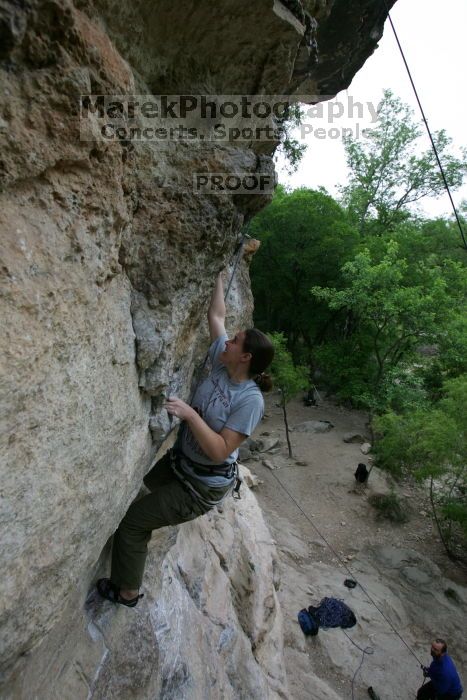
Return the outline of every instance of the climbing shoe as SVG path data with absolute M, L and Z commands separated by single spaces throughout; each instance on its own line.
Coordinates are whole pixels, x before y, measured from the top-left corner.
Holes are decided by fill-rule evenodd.
M 118 603 L 130 607 L 135 607 L 140 599 L 145 595 L 143 594 L 139 594 L 135 597 L 131 599 L 125 599 L 120 594 L 120 588 L 114 585 L 109 578 L 102 578 L 97 581 L 97 591 L 102 597 L 114 603 Z

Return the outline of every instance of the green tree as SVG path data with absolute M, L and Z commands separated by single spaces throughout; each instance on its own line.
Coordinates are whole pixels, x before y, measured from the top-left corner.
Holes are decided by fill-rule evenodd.
M 467 375 L 445 381 L 441 399 L 436 403 L 403 415 L 397 415 L 391 412 L 375 420 L 375 425 L 379 438 L 376 444 L 375 453 L 378 465 L 389 470 L 397 476 L 409 471 L 419 480 L 428 482 L 431 505 L 440 536 L 449 554 L 455 557 L 460 556 L 456 546 L 467 538 L 467 475 L 466 468 L 467 442 Z
M 338 286 L 340 278 L 340 265 L 353 256 L 354 248 L 359 239 L 357 231 L 349 224 L 346 211 L 325 192 L 302 188 L 289 193 L 283 187 L 279 187 L 271 204 L 252 220 L 250 234 L 261 241 L 261 246 L 253 259 L 251 269 L 252 287 L 255 300 L 255 323 L 267 331 L 282 331 L 287 336 L 290 348 L 297 362 L 307 361 L 310 349 L 322 338 L 334 315 L 325 304 L 311 298 L 308 291 L 313 284 L 329 284 Z
M 294 365 L 291 353 L 287 350 L 286 343 L 286 339 L 282 333 L 271 333 L 270 337 L 275 349 L 274 359 L 271 367 L 271 371 L 274 381 L 280 392 L 281 397 L 280 402 L 283 413 L 289 456 L 293 457 L 287 414 L 287 403 L 301 390 L 305 389 L 308 384 L 308 380 L 306 368 Z
M 289 103 L 282 118 L 276 118 L 280 141 L 276 155 L 282 154 L 285 159 L 285 168 L 289 175 L 296 171 L 307 149 L 307 145 L 301 143 L 292 136 L 293 130 L 301 125 L 303 116 L 303 110 L 299 103 L 293 104 Z
M 464 304 L 467 292 L 465 269 L 458 263 L 450 261 L 445 272 L 434 260 L 410 262 L 399 256 L 399 244 L 390 240 L 384 244 L 382 254 L 378 257 L 365 249 L 342 267 L 344 289 L 314 286 L 311 291 L 314 297 L 328 304 L 331 310 L 344 310 L 352 325 L 351 333 L 341 339 L 335 338 L 317 353 L 327 366 L 327 374 L 345 385 L 350 379 L 349 375 L 339 377 L 339 367 L 347 363 L 347 371 L 353 373 L 352 393 L 357 402 L 369 408 L 371 412 L 382 412 L 388 405 L 388 388 L 396 381 L 403 382 L 408 364 L 413 363 L 415 350 L 422 343 L 433 343 L 440 339 L 449 320 L 453 318 L 452 306 L 455 299 Z M 448 272 L 452 288 L 448 288 L 446 277 Z
M 455 222 L 446 218 L 428 221 L 414 214 L 409 205 L 428 195 L 436 195 L 444 190 L 431 150 L 420 153 L 420 128 L 408 107 L 386 90 L 380 111 L 380 121 L 369 137 L 361 142 L 347 140 L 347 151 L 352 178 L 344 193 L 344 208 L 323 190 L 314 191 L 303 188 L 290 192 L 279 186 L 272 203 L 253 220 L 250 232 L 263 243 L 251 266 L 256 324 L 268 331 L 284 332 L 295 362 L 324 372 L 328 387 L 342 397 L 377 412 L 393 407 L 402 411 L 438 397 L 444 380 L 466 372 L 467 343 L 465 254 Z M 443 131 L 436 134 L 442 160 L 451 185 L 460 185 L 467 165 L 449 153 L 449 140 Z M 419 355 L 418 347 L 431 345 L 432 357 Z M 467 205 L 460 206 L 461 217 L 466 217 Z
M 426 197 L 438 197 L 444 192 L 444 185 L 431 144 L 424 152 L 420 152 L 420 139 L 423 129 L 415 120 L 413 111 L 389 90 L 385 90 L 378 111 L 378 122 L 375 128 L 366 130 L 366 139 L 358 140 L 351 136 L 344 138 L 347 162 L 350 172 L 349 184 L 342 188 L 343 199 L 356 221 L 361 234 L 378 234 L 394 226 L 409 216 L 408 207 Z M 452 141 L 443 129 L 434 133 L 433 137 L 450 187 L 455 188 L 460 186 L 467 171 L 466 154 L 460 159 L 448 151 Z

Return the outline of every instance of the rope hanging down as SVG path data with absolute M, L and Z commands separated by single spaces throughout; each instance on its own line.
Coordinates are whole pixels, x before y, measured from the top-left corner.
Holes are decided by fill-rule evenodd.
M 232 271 L 227 289 L 224 295 L 224 302 L 226 301 L 229 294 L 236 270 L 241 258 L 245 241 L 251 237 L 248 234 L 244 232 L 238 247 Z M 190 396 L 188 403 L 190 405 L 202 379 L 203 374 L 209 355 L 209 351 L 205 355 L 204 361 L 199 371 L 199 376 L 196 384 Z M 171 430 L 173 426 L 173 415 L 169 414 L 169 422 Z
M 395 628 L 390 620 L 375 602 L 366 589 L 355 577 L 354 573 L 349 568 L 332 546 L 327 540 L 300 505 L 280 480 L 274 472 L 271 472 L 272 475 L 310 524 L 319 536 L 322 539 L 341 565 L 353 579 L 357 581 L 357 583 L 365 594 L 370 602 L 380 614 L 392 630 L 411 654 L 417 661 L 420 666 L 424 666 L 412 649 Z
M 242 255 L 243 247 L 246 239 L 251 238 L 247 233 L 243 234 L 238 248 L 238 252 L 235 261 L 230 279 L 227 289 L 224 296 L 224 302 L 226 302 L 228 296 L 231 288 L 236 270 Z
M 389 21 L 405 66 L 410 81 L 426 128 L 438 165 L 444 184 L 446 190 L 448 194 L 459 230 L 465 248 L 467 251 L 467 243 L 460 218 L 458 214 L 442 164 L 422 105 L 408 64 L 397 33 L 391 17 L 388 5 L 386 0 L 382 0 L 386 9 Z
M 364 662 L 366 655 L 371 655 L 375 652 L 372 647 L 364 647 L 366 648 L 361 647 L 351 638 L 347 632 L 343 629 L 342 631 L 348 639 L 358 650 L 362 652 L 362 657 L 359 665 L 355 671 L 351 682 L 351 686 L 352 700 L 354 700 L 355 686 L 355 681 L 358 674 Z

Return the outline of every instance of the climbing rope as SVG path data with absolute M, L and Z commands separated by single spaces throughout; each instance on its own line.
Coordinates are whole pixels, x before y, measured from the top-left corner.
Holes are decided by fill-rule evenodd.
M 226 301 L 229 294 L 237 267 L 240 261 L 245 241 L 251 237 L 246 233 L 244 233 L 241 239 L 235 256 L 233 268 L 227 289 L 224 295 L 224 302 Z M 209 355 L 209 350 L 205 356 L 203 363 L 199 371 L 199 376 L 196 384 L 190 396 L 188 403 L 191 405 L 194 396 L 202 380 L 203 374 Z M 169 420 L 170 430 L 172 430 L 173 424 L 173 415 L 169 413 Z M 172 381 L 171 379 L 169 386 L 171 385 Z M 250 230 L 248 226 L 247 231 Z
M 341 629 L 350 642 L 358 649 L 362 652 L 362 658 L 359 665 L 354 674 L 352 679 L 351 686 L 352 700 L 354 700 L 354 691 L 355 691 L 354 687 L 356 678 L 364 662 L 366 655 L 374 655 L 374 649 L 370 646 L 363 648 L 358 645 L 349 635 L 344 629 Z
M 400 52 L 410 81 L 430 140 L 446 190 L 448 194 L 455 217 L 465 249 L 467 250 L 467 243 L 461 222 L 451 192 L 433 137 L 420 99 L 416 87 L 406 58 L 393 22 L 390 13 L 387 0 L 382 0 L 387 12 L 388 18 Z
M 242 253 L 244 244 L 246 240 L 251 237 L 246 233 L 244 233 L 239 244 L 238 250 L 232 272 L 227 289 L 224 296 L 224 302 L 226 301 L 230 291 L 233 281 L 236 270 L 237 267 L 241 258 Z
M 247 234 L 249 233 L 244 233 L 241 239 L 235 256 L 233 268 L 230 277 L 228 286 L 226 291 L 224 295 L 224 303 L 227 299 L 232 285 L 236 270 L 240 261 L 242 254 L 245 241 L 251 237 Z M 188 402 L 190 405 L 197 390 L 202 380 L 203 374 L 209 355 L 209 350 L 205 356 L 203 363 L 199 371 L 199 376 L 196 384 L 191 394 L 190 398 Z
M 322 539 L 341 565 L 353 579 L 357 582 L 369 601 L 375 608 L 386 622 L 391 629 L 417 661 L 423 669 L 423 665 L 416 654 L 396 629 L 390 620 L 372 598 L 365 587 L 355 578 L 354 574 L 332 546 L 286 487 L 272 470 L 271 474 L 310 524 L 318 535 Z M 373 651 L 372 647 L 361 648 L 349 637 L 353 644 L 362 651 L 362 660 L 352 680 L 352 699 L 354 696 L 354 685 L 355 679 L 363 663 L 366 654 L 371 655 Z

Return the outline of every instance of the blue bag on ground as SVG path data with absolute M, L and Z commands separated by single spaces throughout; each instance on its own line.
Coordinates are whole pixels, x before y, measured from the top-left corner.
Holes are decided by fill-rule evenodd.
M 305 635 L 310 636 L 314 636 L 318 634 L 319 629 L 319 625 L 313 615 L 309 613 L 307 609 L 302 609 L 298 614 L 298 621 L 302 630 Z
M 353 627 L 356 623 L 356 618 L 353 612 L 343 601 L 333 598 L 324 597 L 321 601 L 318 607 L 309 606 L 308 611 L 317 621 L 320 627 L 327 628 L 339 627 L 344 628 L 348 628 Z

